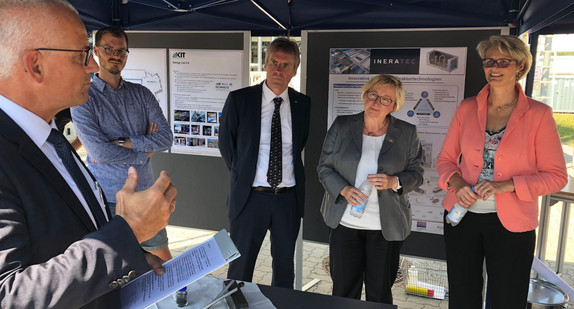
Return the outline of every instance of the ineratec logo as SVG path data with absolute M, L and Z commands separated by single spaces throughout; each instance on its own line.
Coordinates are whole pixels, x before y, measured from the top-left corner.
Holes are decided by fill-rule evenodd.
M 185 52 L 174 52 L 172 56 L 172 58 L 185 58 Z

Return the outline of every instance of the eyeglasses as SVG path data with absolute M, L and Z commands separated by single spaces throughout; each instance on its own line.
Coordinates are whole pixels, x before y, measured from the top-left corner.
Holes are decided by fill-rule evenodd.
M 482 63 L 484 68 L 490 68 L 495 66 L 495 65 L 500 68 L 506 68 L 515 60 L 509 59 L 501 59 L 495 60 L 491 58 L 485 58 L 487 59 L 482 59 Z
M 393 100 L 392 99 L 388 97 L 384 97 L 380 96 L 374 91 L 369 91 L 368 93 L 367 91 L 367 96 L 368 100 L 373 101 L 377 101 L 377 100 L 384 106 L 388 106 L 392 104 L 393 102 Z
M 291 64 L 289 63 L 282 63 L 273 60 L 268 63 L 268 65 L 275 69 L 278 69 L 285 70 L 289 68 L 290 68 Z
M 99 46 L 97 47 L 104 49 L 106 55 L 110 56 L 118 54 L 116 55 L 123 58 L 127 56 L 129 52 L 129 50 L 125 49 L 115 49 L 111 47 Z
M 34 50 L 39 51 L 52 51 L 71 52 L 77 52 L 86 53 L 86 56 L 84 60 L 84 66 L 88 66 L 91 56 L 92 58 L 93 53 L 93 49 L 91 47 L 83 50 L 81 50 L 63 49 L 47 48 L 38 48 Z

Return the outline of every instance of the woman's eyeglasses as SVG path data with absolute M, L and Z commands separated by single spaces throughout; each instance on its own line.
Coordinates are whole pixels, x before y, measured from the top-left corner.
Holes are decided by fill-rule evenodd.
M 367 96 L 368 100 L 373 101 L 378 101 L 384 106 L 388 106 L 392 104 L 393 102 L 393 100 L 392 99 L 388 97 L 384 97 L 380 96 L 374 91 L 369 91 L 368 93 L 367 91 Z
M 495 66 L 495 65 L 500 68 L 506 68 L 515 60 L 507 59 L 501 59 L 495 60 L 491 58 L 485 58 L 487 59 L 482 59 L 482 63 L 484 68 L 490 68 Z

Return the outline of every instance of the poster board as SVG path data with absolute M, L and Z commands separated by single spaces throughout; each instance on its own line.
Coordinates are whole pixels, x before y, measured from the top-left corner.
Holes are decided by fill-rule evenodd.
M 188 155 L 169 153 L 157 153 L 151 158 L 155 177 L 158 177 L 161 170 L 169 171 L 173 182 L 178 188 L 178 206 L 177 215 L 171 216 L 169 224 L 201 229 L 218 230 L 225 228 L 229 228 L 226 207 L 226 201 L 228 193 L 229 173 L 223 159 L 219 157 Z M 166 51 L 165 65 L 167 68 L 169 60 L 168 49 L 237 51 L 242 53 L 242 67 L 241 78 L 244 84 L 248 83 L 249 78 L 248 65 L 249 61 L 248 57 L 251 37 L 248 31 L 206 31 L 202 32 L 190 31 L 169 32 L 165 31 L 127 31 L 129 39 L 129 48 L 160 48 Z M 168 90 L 170 87 L 169 80 L 166 76 Z
M 319 210 L 324 190 L 318 179 L 316 168 L 319 161 L 322 145 L 327 129 L 329 115 L 330 67 L 330 54 L 332 49 L 347 49 L 358 48 L 381 49 L 413 48 L 428 51 L 439 48 L 465 48 L 467 52 L 467 60 L 464 73 L 465 79 L 463 84 L 465 97 L 476 95 L 486 83 L 480 60 L 475 50 L 477 43 L 491 35 L 508 33 L 508 28 L 466 28 L 462 29 L 407 29 L 348 31 L 303 31 L 302 36 L 302 46 L 305 82 L 302 91 L 311 97 L 312 101 L 310 136 L 306 147 L 304 161 L 306 168 L 306 194 L 305 216 L 303 224 L 303 239 L 320 242 L 328 242 L 329 228 L 325 225 Z M 441 259 L 445 258 L 443 235 L 419 232 L 412 232 L 404 243 L 402 250 L 402 254 Z M 456 106 L 452 106 L 453 111 L 449 108 L 443 112 L 453 114 Z

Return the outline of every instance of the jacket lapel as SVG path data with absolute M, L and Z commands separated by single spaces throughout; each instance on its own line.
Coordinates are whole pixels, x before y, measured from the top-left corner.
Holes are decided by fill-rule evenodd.
M 353 140 L 360 154 L 362 151 L 363 134 L 364 120 L 364 112 L 361 112 L 357 117 L 353 117 L 353 118 L 350 124 L 351 127 L 350 130 L 352 137 Z
M 396 127 L 396 118 L 395 118 L 391 115 L 389 115 L 389 121 L 390 121 L 389 125 L 380 153 L 379 158 L 395 144 L 399 136 L 401 135 L 402 131 L 397 125 Z
M 294 150 L 293 148 L 293 153 L 298 153 L 301 147 L 301 143 L 300 139 L 303 135 L 302 131 L 304 127 L 304 118 L 305 112 L 303 104 L 299 104 L 299 96 L 293 89 L 289 88 L 288 92 L 290 104 L 292 127 L 292 139 Z
M 9 117 L 0 109 L 0 133 L 8 140 L 18 145 L 18 153 L 46 179 L 66 202 L 68 207 L 77 215 L 90 231 L 95 231 L 96 228 L 90 218 L 83 206 L 75 194 L 58 171 L 40 149 L 34 143 L 22 129 Z

